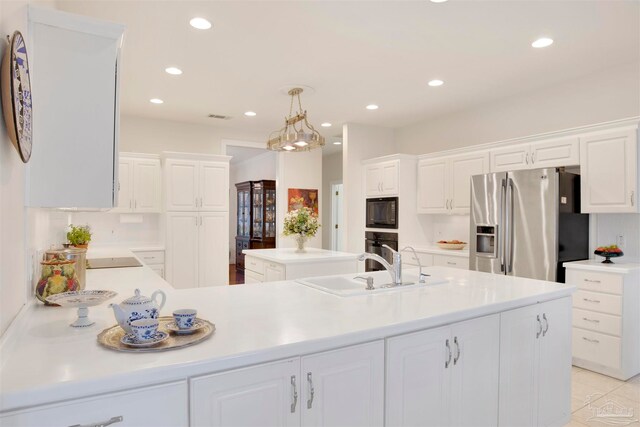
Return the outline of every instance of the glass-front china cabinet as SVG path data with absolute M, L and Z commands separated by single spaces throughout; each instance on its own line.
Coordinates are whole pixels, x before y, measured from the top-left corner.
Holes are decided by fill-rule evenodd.
M 262 180 L 260 181 L 249 181 L 236 184 L 237 192 L 237 224 L 236 247 L 236 270 L 244 271 L 244 249 L 258 249 L 275 248 L 276 224 L 276 197 L 275 180 Z

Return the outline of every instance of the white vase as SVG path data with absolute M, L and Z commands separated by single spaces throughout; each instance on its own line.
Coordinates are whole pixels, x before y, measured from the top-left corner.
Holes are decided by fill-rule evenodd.
M 296 253 L 306 253 L 305 244 L 307 240 L 307 236 L 300 234 L 299 234 L 295 237 L 297 245 Z

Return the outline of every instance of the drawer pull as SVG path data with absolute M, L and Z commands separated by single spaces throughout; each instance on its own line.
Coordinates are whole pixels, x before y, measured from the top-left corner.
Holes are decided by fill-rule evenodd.
M 536 333 L 536 339 L 538 339 L 542 333 L 543 332 L 543 328 L 541 320 L 539 315 L 537 315 L 536 321 L 537 319 L 538 327 L 539 327 L 537 332 Z
M 583 298 L 583 300 L 586 302 L 595 303 L 599 303 L 602 301 L 587 298 Z
M 448 360 L 445 361 L 445 368 L 448 368 L 451 362 L 452 356 L 452 352 L 451 347 L 449 341 L 449 339 L 447 339 L 445 343 L 445 346 L 447 350 L 448 354 Z
M 307 380 L 309 387 L 309 398 L 307 401 L 307 409 L 312 409 L 312 408 L 314 397 L 315 392 L 312 377 L 312 373 L 308 371 L 307 376 Z
M 583 320 L 589 322 L 596 323 L 600 323 L 600 321 L 596 319 L 591 319 L 584 317 L 583 316 Z
M 152 260 L 156 258 L 153 256 L 146 256 L 142 258 L 146 260 Z
M 601 281 L 599 280 L 594 280 L 585 278 L 584 280 L 585 282 L 594 283 L 601 283 Z
M 292 400 L 290 412 L 295 414 L 298 399 L 298 395 L 296 381 L 296 375 L 292 376 L 291 375 L 292 396 Z
M 594 343 L 599 344 L 599 340 L 594 339 L 590 339 L 586 337 L 581 337 L 584 338 L 582 339 L 591 343 Z
M 96 423 L 86 424 L 78 424 L 70 426 L 68 427 L 105 427 L 113 424 L 122 422 L 124 420 L 123 416 L 117 416 L 105 421 Z
M 457 263 L 453 262 L 447 261 L 447 264 L 450 265 L 457 265 Z

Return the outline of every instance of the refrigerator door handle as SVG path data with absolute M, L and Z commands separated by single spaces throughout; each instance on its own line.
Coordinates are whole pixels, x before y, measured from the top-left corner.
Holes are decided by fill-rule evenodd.
M 514 199 L 514 192 L 513 181 L 508 177 L 505 205 L 506 203 L 506 218 L 505 223 L 507 226 L 505 241 L 509 244 L 505 246 L 506 254 L 506 274 L 510 274 L 513 270 L 513 230 L 514 226 L 513 221 Z
M 501 266 L 500 272 L 505 273 L 506 271 L 506 262 L 505 258 L 506 250 L 505 251 L 506 239 L 507 228 L 506 226 L 507 222 L 506 211 L 506 200 L 507 184 L 505 179 L 502 179 L 501 184 L 501 212 L 500 212 L 502 227 L 497 230 L 498 236 L 498 255 L 500 260 Z

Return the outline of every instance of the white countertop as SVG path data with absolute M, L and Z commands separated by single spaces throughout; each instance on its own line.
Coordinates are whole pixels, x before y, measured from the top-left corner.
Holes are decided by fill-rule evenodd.
M 327 250 L 315 248 L 307 248 L 304 253 L 298 253 L 295 248 L 276 248 L 272 249 L 263 249 L 243 250 L 244 254 L 250 256 L 269 261 L 284 264 L 315 262 L 327 262 L 347 260 L 356 260 L 359 254 Z
M 594 271 L 618 273 L 628 274 L 636 270 L 640 269 L 640 263 L 628 262 L 621 261 L 620 259 L 613 259 L 613 264 L 603 264 L 604 257 L 600 259 L 568 262 L 563 263 L 563 267 L 570 269 L 577 269 Z
M 442 255 L 451 256 L 464 257 L 469 258 L 469 250 L 465 248 L 466 249 L 460 250 L 450 250 L 442 249 L 436 246 L 432 246 L 408 245 L 413 247 L 418 253 L 424 253 Z
M 136 268 L 89 270 L 87 274 L 88 289 L 114 289 L 120 294 L 112 301 L 119 302 L 133 294 L 134 288 L 140 288 L 143 295 L 150 295 L 155 289 L 163 289 L 167 295 L 167 303 L 160 313 L 167 316 L 176 308 L 197 308 L 199 316 L 215 323 L 217 330 L 211 338 L 198 345 L 174 351 L 136 354 L 115 352 L 99 346 L 95 338 L 100 331 L 116 323 L 108 304 L 90 308 L 90 316 L 97 324 L 85 329 L 73 329 L 67 325 L 76 318 L 75 310 L 34 304 L 23 311 L 2 338 L 0 349 L 0 385 L 0 411 L 153 384 L 316 352 L 451 323 L 570 295 L 574 286 L 442 267 L 428 267 L 423 271 L 448 279 L 448 284 L 346 298 L 336 296 L 293 282 L 277 282 L 262 284 L 175 290 L 146 266 Z

